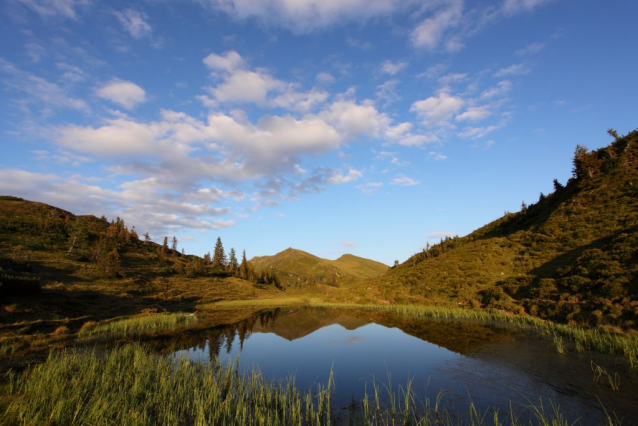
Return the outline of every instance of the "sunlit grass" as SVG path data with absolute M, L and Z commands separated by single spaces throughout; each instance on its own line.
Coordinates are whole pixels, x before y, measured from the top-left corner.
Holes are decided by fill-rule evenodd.
M 190 325 L 197 321 L 196 315 L 187 313 L 161 313 L 163 314 L 142 315 L 124 319 L 115 320 L 105 323 L 94 324 L 88 323 L 79 331 L 78 336 L 81 339 L 108 338 L 124 338 L 139 337 L 145 335 L 149 335 Z
M 233 309 L 249 307 L 264 307 L 262 308 L 273 307 L 296 306 L 308 305 L 312 303 L 320 304 L 319 299 L 310 298 L 292 297 L 283 298 L 269 299 L 232 300 L 206 304 L 197 305 L 198 308 L 203 310 L 210 309 Z
M 268 382 L 256 369 L 247 375 L 239 374 L 236 364 L 224 369 L 218 362 L 202 363 L 153 353 L 136 344 L 130 344 L 100 355 L 97 351 L 72 351 L 52 352 L 46 362 L 30 368 L 22 375 L 8 374 L 7 392 L 9 397 L 2 423 L 9 425 L 66 425 L 77 424 L 104 425 L 108 424 L 127 425 L 305 425 L 312 426 L 335 424 L 338 419 L 346 424 L 379 425 L 441 425 L 472 424 L 476 425 L 527 424 L 560 425 L 573 424 L 566 420 L 558 407 L 550 402 L 550 410 L 546 409 L 542 400 L 528 406 L 501 412 L 493 409 L 480 410 L 470 401 L 468 410 L 464 412 L 447 411 L 441 402 L 446 393 L 439 393 L 434 400 L 420 400 L 410 382 L 396 390 L 389 379 L 387 383 L 372 381 L 372 395 L 366 391 L 364 399 L 344 408 L 335 407 L 333 399 L 335 383 L 331 373 L 326 384 L 319 384 L 306 393 L 297 389 L 292 378 L 276 383 Z

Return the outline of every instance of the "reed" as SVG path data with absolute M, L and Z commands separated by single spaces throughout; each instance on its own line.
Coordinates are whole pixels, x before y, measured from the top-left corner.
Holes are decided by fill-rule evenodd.
M 511 409 L 501 417 L 498 410 L 488 409 L 481 411 L 470 401 L 467 412 L 452 412 L 442 407 L 443 392 L 437 395 L 435 402 L 420 401 L 410 382 L 396 393 L 390 382 L 386 384 L 372 383 L 374 396 L 370 402 L 367 392 L 358 410 L 348 410 L 348 419 L 337 418 L 339 411 L 333 405 L 334 380 L 331 374 L 326 385 L 320 384 L 307 392 L 299 392 L 292 377 L 280 383 L 269 382 L 255 369 L 244 375 L 238 372 L 237 363 L 225 368 L 216 362 L 205 364 L 150 352 L 138 344 L 128 344 L 106 352 L 69 350 L 50 353 L 46 362 L 32 367 L 19 376 L 12 372 L 6 376 L 9 403 L 0 421 L 7 425 L 205 425 L 209 424 L 242 425 L 289 425 L 324 426 L 342 423 L 368 425 L 454 425 L 461 424 L 484 425 L 568 425 L 558 406 L 550 403 L 551 410 L 546 410 L 543 401 L 515 410 Z M 608 424 L 615 424 L 608 415 Z
M 181 313 L 160 313 L 162 314 L 143 315 L 122 319 L 118 319 L 110 322 L 84 326 L 78 333 L 79 340 L 102 339 L 127 338 L 133 338 L 160 333 L 161 332 L 187 326 L 192 324 L 197 321 L 197 317 L 193 314 Z

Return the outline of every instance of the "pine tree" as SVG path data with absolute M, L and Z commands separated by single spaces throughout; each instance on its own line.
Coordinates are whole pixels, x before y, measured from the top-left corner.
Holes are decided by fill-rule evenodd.
M 160 258 L 165 257 L 168 251 L 168 237 L 165 236 L 163 242 L 164 243 L 160 246 L 158 246 L 158 255 Z
M 248 263 L 246 257 L 246 253 L 244 249 L 242 256 L 242 261 L 239 267 L 239 271 L 240 277 L 246 280 L 249 279 L 249 268 Z
M 228 272 L 232 273 L 233 274 L 237 274 L 238 270 L 238 262 L 236 256 L 236 254 L 234 248 L 231 248 L 229 256 L 228 268 Z
M 172 240 L 171 249 L 175 255 L 177 252 L 178 244 L 178 240 L 177 240 L 176 236 L 173 236 Z
M 225 268 L 227 264 L 226 256 L 224 250 L 222 242 L 220 237 L 218 237 L 214 250 L 212 266 L 214 268 Z

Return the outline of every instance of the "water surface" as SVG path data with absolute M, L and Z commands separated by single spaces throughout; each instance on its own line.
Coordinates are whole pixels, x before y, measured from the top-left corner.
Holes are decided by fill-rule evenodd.
M 343 406 L 363 398 L 365 390 L 371 395 L 373 381 L 383 388 L 389 385 L 396 392 L 410 380 L 421 399 L 429 398 L 433 402 L 439 393 L 444 392 L 443 403 L 449 410 L 467 412 L 470 399 L 480 410 L 497 409 L 505 413 L 511 406 L 524 416 L 530 415 L 524 408 L 532 403 L 538 406 L 540 397 L 546 409 L 551 410 L 550 400 L 560 405 L 562 411 L 570 421 L 581 417 L 583 424 L 600 423 L 605 419 L 600 400 L 608 411 L 614 411 L 628 423 L 638 423 L 638 379 L 612 357 L 590 354 L 558 354 L 548 339 L 511 329 L 470 322 L 410 321 L 387 312 L 312 308 L 284 308 L 246 314 L 246 318 L 234 324 L 216 327 L 183 336 L 175 355 L 206 362 L 214 358 L 226 364 L 238 359 L 241 372 L 257 367 L 268 380 L 279 381 L 294 376 L 298 389 L 311 389 L 318 383 L 326 383 L 332 370 L 336 381 L 335 402 Z M 603 379 L 594 384 L 592 362 L 604 366 L 610 372 L 621 375 L 621 391 L 615 393 Z

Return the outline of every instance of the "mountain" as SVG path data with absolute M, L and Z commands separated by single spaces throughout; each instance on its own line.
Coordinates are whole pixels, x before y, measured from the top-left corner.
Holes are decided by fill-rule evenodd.
M 310 284 L 326 284 L 336 286 L 347 285 L 362 279 L 377 277 L 388 270 L 388 266 L 378 262 L 348 254 L 342 256 L 336 260 L 327 260 L 297 249 L 289 248 L 272 256 L 255 257 L 250 260 L 250 264 L 257 274 L 264 272 L 274 272 L 284 287 L 300 287 Z
M 345 272 L 353 276 L 360 278 L 373 278 L 378 276 L 387 271 L 389 267 L 383 263 L 360 257 L 350 254 L 345 254 L 336 260 L 326 260 L 330 263 Z
M 449 238 L 415 255 L 374 282 L 389 300 L 396 302 L 452 301 L 460 305 L 482 306 L 530 314 L 565 322 L 614 325 L 625 327 L 638 327 L 638 130 L 620 138 L 611 130 L 616 139 L 611 145 L 591 152 L 581 146 L 577 147 L 573 163 L 573 176 L 565 186 L 554 180 L 554 193 L 542 195 L 536 203 L 523 206 L 518 213 L 509 213 L 462 238 Z

